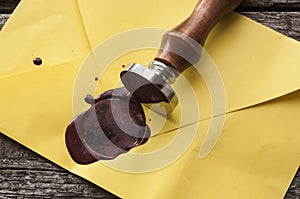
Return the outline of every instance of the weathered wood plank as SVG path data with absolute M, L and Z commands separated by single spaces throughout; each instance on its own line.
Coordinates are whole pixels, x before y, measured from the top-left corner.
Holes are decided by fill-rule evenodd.
M 264 24 L 264 25 L 273 29 L 285 35 L 300 41 L 300 12 L 239 12 L 242 14 L 260 23 Z
M 51 198 L 55 197 L 72 198 L 76 197 L 79 198 L 119 198 L 102 189 L 78 177 L 73 175 L 66 172 L 41 171 L 33 170 L 23 170 L 2 170 L 0 174 L 0 181 L 1 185 L 0 194 L 0 198 L 4 198 L 6 197 L 11 198 L 16 197 L 21 198 Z
M 83 179 L 68 172 L 35 153 L 29 150 L 12 140 L 1 134 L 0 135 L 0 198 L 56 198 L 60 197 L 65 198 L 110 198 L 115 199 L 117 197 L 97 186 Z
M 288 192 L 286 194 L 285 199 L 299 199 L 300 197 L 300 166 L 299 168 L 296 175 L 293 180 L 293 182 L 292 182 L 290 187 L 289 188 Z
M 10 16 L 10 14 L 0 14 L 0 31 Z
M 300 8 L 300 0 L 244 0 L 237 10 L 250 11 L 298 11 Z
M 1 0 L 0 3 L 0 13 L 12 13 L 13 11 L 20 1 L 21 0 Z
M 244 0 L 240 7 L 237 9 L 240 11 L 299 11 L 300 9 L 300 0 Z M 21 0 L 1 0 L 0 3 L 0 13 L 12 13 L 13 11 L 20 1 Z

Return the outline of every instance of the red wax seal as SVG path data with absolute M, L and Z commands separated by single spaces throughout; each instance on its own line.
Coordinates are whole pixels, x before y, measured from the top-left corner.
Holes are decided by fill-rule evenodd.
M 98 160 L 114 159 L 121 154 L 127 152 L 131 149 L 146 143 L 150 135 L 150 130 L 145 121 L 145 116 L 141 104 L 124 88 L 120 88 L 116 89 L 110 90 L 102 94 L 96 99 L 93 101 L 89 97 L 86 99 L 88 103 L 93 104 L 89 109 L 76 117 L 68 126 L 66 130 L 66 145 L 70 154 L 74 161 L 80 164 L 89 164 Z

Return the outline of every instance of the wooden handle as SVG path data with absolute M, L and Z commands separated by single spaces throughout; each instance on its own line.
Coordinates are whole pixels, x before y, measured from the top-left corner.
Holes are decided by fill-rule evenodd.
M 211 30 L 220 19 L 234 9 L 240 4 L 242 0 L 199 0 L 192 14 L 179 25 L 173 29 L 169 31 L 163 36 L 162 41 L 161 48 L 154 60 L 160 61 L 176 69 L 180 73 L 193 64 L 197 63 L 199 59 L 202 47 L 203 46 L 208 35 Z

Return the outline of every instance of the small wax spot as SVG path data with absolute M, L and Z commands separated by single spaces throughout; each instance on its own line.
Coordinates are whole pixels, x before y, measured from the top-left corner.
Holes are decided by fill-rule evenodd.
M 33 59 L 33 63 L 36 65 L 38 65 L 38 66 L 42 64 L 42 59 L 38 57 L 37 57 Z

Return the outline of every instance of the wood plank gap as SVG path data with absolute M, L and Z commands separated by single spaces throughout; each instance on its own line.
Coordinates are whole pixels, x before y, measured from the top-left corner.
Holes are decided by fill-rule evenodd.
M 27 172 L 32 171 L 38 171 L 45 172 L 43 171 L 49 172 L 64 173 L 68 172 L 69 171 L 56 169 L 50 168 L 52 169 L 46 168 L 48 169 L 38 168 L 33 168 L 17 167 L 18 168 L 10 167 L 2 167 L 4 168 L 0 168 L 0 171 L 29 171 Z

